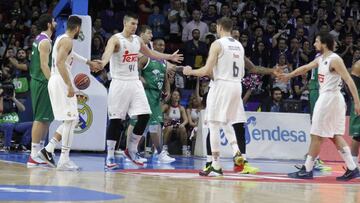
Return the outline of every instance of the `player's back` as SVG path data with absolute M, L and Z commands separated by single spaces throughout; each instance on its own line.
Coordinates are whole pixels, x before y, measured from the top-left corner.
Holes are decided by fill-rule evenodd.
M 324 58 L 323 55 L 319 57 L 319 64 L 318 77 L 320 88 L 320 94 L 321 92 L 332 91 L 339 91 L 342 87 L 342 81 L 341 77 L 336 71 L 332 70 L 330 70 L 331 66 L 330 68 L 331 61 L 339 57 L 336 53 L 331 53 L 328 57 Z
M 120 51 L 113 53 L 113 54 L 110 60 L 110 74 L 113 79 L 128 80 L 139 80 L 138 65 L 138 57 L 140 49 L 140 42 L 138 36 L 132 34 L 132 41 L 131 41 L 123 36 L 122 33 L 117 33 L 119 34 L 114 35 L 120 44 Z
M 53 48 L 52 57 L 52 64 L 51 73 L 52 75 L 57 74 L 59 74 L 58 67 L 56 66 L 56 62 L 58 59 L 57 60 L 59 50 L 58 46 L 60 41 L 64 38 L 69 36 L 65 34 L 63 34 L 56 38 Z M 70 72 L 71 64 L 72 66 L 73 57 L 71 53 L 70 53 L 65 61 L 65 65 L 68 71 Z
M 213 71 L 214 80 L 223 80 L 228 81 L 241 82 L 244 75 L 244 49 L 241 43 L 231 37 L 223 37 L 215 41 L 221 45 L 221 51 L 218 57 L 218 60 L 216 66 Z

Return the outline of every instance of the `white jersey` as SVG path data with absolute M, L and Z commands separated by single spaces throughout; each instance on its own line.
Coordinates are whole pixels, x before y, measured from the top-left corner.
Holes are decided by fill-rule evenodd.
M 53 48 L 54 46 L 54 48 L 52 52 L 52 62 L 51 75 L 53 75 L 60 74 L 56 65 L 57 51 L 58 44 L 62 38 L 69 37 L 69 36 L 65 34 L 63 34 L 56 38 L 55 42 Z M 72 72 L 70 71 L 73 60 L 72 51 L 71 54 L 69 54 L 65 62 L 66 69 L 67 69 L 70 74 Z
M 318 73 L 318 77 L 320 88 L 320 93 L 328 91 L 340 91 L 340 90 L 342 86 L 342 79 L 340 75 L 336 72 L 330 70 L 330 65 L 332 60 L 339 57 L 336 53 L 331 53 L 328 57 L 324 59 L 322 55 L 321 57 L 320 55 L 318 63 L 319 67 Z
M 132 35 L 132 41 L 130 41 L 121 34 L 123 33 L 119 33 L 114 36 L 119 40 L 120 46 L 120 50 L 112 55 L 110 62 L 110 72 L 111 78 L 115 79 L 128 80 L 139 80 L 138 65 L 138 57 L 140 49 L 140 43 L 138 35 Z
M 241 82 L 245 72 L 244 69 L 244 49 L 241 43 L 231 37 L 223 37 L 215 41 L 217 41 L 221 46 L 222 50 L 218 57 L 218 61 L 213 71 L 214 81 L 219 80 L 232 81 L 237 82 Z

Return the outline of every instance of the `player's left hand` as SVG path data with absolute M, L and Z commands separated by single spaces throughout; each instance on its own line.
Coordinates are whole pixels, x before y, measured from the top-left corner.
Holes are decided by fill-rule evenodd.
M 179 50 L 175 51 L 169 58 L 169 60 L 170 60 L 174 62 L 178 63 L 182 62 L 184 58 L 183 55 L 184 54 L 178 54 Z
M 187 75 L 191 75 L 192 69 L 193 68 L 189 66 L 185 66 L 184 68 L 183 66 L 183 74 L 189 76 Z

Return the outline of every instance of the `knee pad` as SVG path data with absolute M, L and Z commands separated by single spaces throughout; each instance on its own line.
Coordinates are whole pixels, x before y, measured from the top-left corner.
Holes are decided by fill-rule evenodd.
M 149 120 L 150 116 L 149 114 L 145 114 L 141 115 L 138 115 L 138 121 L 137 121 L 133 130 L 133 133 L 136 135 L 142 135 L 146 127 Z

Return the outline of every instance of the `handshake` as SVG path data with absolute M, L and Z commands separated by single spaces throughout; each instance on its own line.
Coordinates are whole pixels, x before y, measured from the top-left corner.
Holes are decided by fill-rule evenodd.
M 88 60 L 87 65 L 89 65 L 91 71 L 96 73 L 97 72 L 101 71 L 101 69 L 102 71 L 105 65 L 103 62 L 104 61 L 98 60 L 91 60 L 93 61 L 89 61 Z

